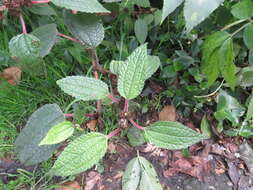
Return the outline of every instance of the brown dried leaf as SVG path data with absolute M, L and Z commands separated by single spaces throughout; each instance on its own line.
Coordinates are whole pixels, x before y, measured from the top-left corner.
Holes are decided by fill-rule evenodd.
M 172 105 L 168 105 L 170 106 L 165 106 L 159 114 L 159 120 L 162 121 L 176 121 L 176 110 L 174 106 Z
M 96 127 L 98 122 L 97 120 L 90 120 L 86 125 L 88 129 L 90 129 L 92 131 L 96 131 Z
M 101 176 L 98 172 L 92 171 L 88 173 L 88 177 L 86 179 L 86 183 L 85 190 L 92 190 L 95 185 L 98 184 L 98 188 L 100 186 L 101 182 Z
M 77 181 L 73 181 L 69 182 L 66 182 L 60 185 L 61 186 L 63 187 L 57 188 L 55 189 L 58 190 L 81 190 L 81 187 Z
M 2 78 L 8 81 L 8 83 L 13 84 L 11 85 L 15 85 L 21 80 L 21 76 L 22 70 L 21 72 L 20 68 L 16 67 L 10 67 L 6 69 L 1 73 L 0 74 L 0 78 Z

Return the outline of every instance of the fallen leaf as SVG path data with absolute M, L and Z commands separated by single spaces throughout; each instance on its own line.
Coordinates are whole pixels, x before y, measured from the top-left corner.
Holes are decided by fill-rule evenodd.
M 230 178 L 234 185 L 234 187 L 237 187 L 238 181 L 239 183 L 240 176 L 239 171 L 238 169 L 232 161 L 228 160 L 227 159 L 228 169 L 228 173 Z
M 66 182 L 60 185 L 61 187 L 60 188 L 56 188 L 56 190 L 81 190 L 81 187 L 77 181 L 70 181 Z
M 13 84 L 11 85 L 15 85 L 21 80 L 21 76 L 22 70 L 21 72 L 20 68 L 16 67 L 8 67 L 10 68 L 6 68 L 5 71 L 4 69 L 2 73 L 0 73 L 0 78 L 2 78 L 8 81 L 8 83 Z
M 247 167 L 251 174 L 252 172 L 253 174 L 253 161 L 252 159 L 253 155 L 253 151 L 249 144 L 245 141 L 239 148 L 240 148 L 240 156 L 241 158 L 245 163 Z
M 96 131 L 96 127 L 98 122 L 97 120 L 90 120 L 86 125 L 88 129 L 90 129 L 92 131 Z
M 60 188 L 56 188 L 56 190 L 81 190 L 81 187 L 77 181 L 73 181 L 69 182 L 66 182 L 60 185 L 61 187 Z
M 174 106 L 172 105 L 168 105 L 170 106 L 165 106 L 159 114 L 159 120 L 162 121 L 176 121 L 176 110 Z
M 101 180 L 101 176 L 98 172 L 92 171 L 90 172 L 89 172 L 87 177 L 86 179 L 86 183 L 85 190 L 92 190 L 97 183 L 98 188 L 100 186 Z

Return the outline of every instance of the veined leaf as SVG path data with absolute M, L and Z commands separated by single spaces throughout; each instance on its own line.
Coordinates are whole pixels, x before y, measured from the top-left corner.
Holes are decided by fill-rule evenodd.
M 204 139 L 205 137 L 204 135 L 200 134 L 189 128 L 177 122 L 157 122 L 145 128 L 145 137 L 148 142 L 158 147 L 168 149 L 181 149 L 186 148 Z
M 203 63 L 202 68 L 202 72 L 207 75 L 208 81 L 209 86 L 213 84 L 213 83 L 218 77 L 220 73 L 219 56 L 219 49 L 222 45 L 226 39 L 227 40 L 230 36 L 229 33 L 221 31 L 222 32 L 217 32 L 207 37 L 205 40 L 202 48 L 203 52 L 202 59 Z
M 239 78 L 240 86 L 247 87 L 253 86 L 253 67 L 251 66 L 247 67 L 243 67 L 245 68 L 241 69 L 239 76 Z
M 201 123 L 201 129 L 202 133 L 208 137 L 211 137 L 212 135 L 212 130 L 211 132 L 210 126 L 207 119 L 206 115 L 205 114 L 202 118 Z
M 109 90 L 107 84 L 100 80 L 93 78 L 78 76 L 70 76 L 65 78 L 64 78 L 57 81 L 57 83 L 62 90 L 66 93 L 78 99 L 86 101 L 93 100 L 98 100 L 103 99 L 109 94 Z
M 148 26 L 145 20 L 139 18 L 139 19 L 135 21 L 135 26 L 134 28 L 135 34 L 137 38 L 141 45 L 142 44 L 145 42 L 148 35 Z
M 39 146 L 39 144 L 43 138 L 47 135 L 48 131 L 55 125 L 64 121 L 65 119 L 63 114 L 58 105 L 54 104 L 47 104 L 42 107 L 33 113 L 29 119 L 26 125 L 19 135 L 15 142 L 16 150 L 19 159 L 23 164 L 28 165 L 33 165 L 41 162 L 46 160 L 51 157 L 53 152 L 57 149 L 58 145 L 47 145 Z
M 229 39 L 224 42 L 219 51 L 219 65 L 221 70 L 220 71 L 231 89 L 234 89 L 236 85 L 236 67 L 234 64 L 234 55 L 233 44 L 232 39 Z
M 110 12 L 104 8 L 97 0 L 62 0 L 51 0 L 51 2 L 57 6 L 77 11 L 89 13 L 95 13 Z
M 143 157 L 139 156 L 138 158 L 142 169 L 142 172 L 140 184 L 140 190 L 163 190 L 163 188 L 160 183 L 156 172 L 152 164 L 147 160 Z
M 118 75 L 119 73 L 120 67 L 123 66 L 121 65 L 126 63 L 123 61 L 118 61 L 112 60 L 110 63 L 110 70 L 113 74 Z
M 171 13 L 178 7 L 182 4 L 184 0 L 164 0 L 164 2 L 162 12 L 162 18 L 161 23 L 165 20 L 167 16 Z
M 40 56 L 43 57 L 49 54 L 52 48 L 55 44 L 56 43 L 57 35 L 58 32 L 56 24 L 48 24 L 43 26 L 42 26 L 33 31 L 32 34 L 38 38 L 39 40 L 40 38 L 41 43 Z
M 91 133 L 80 136 L 76 139 L 70 144 L 66 147 L 55 163 L 51 171 L 53 175 L 61 176 L 65 176 L 74 175 L 79 173 L 85 171 L 90 168 L 95 164 L 98 163 L 101 158 L 105 155 L 107 148 L 107 143 L 108 139 L 105 135 L 98 133 Z
M 253 23 L 250 23 L 244 30 L 243 38 L 244 42 L 244 43 L 248 48 L 250 51 L 253 51 L 253 38 L 252 40 L 253 32 Z
M 185 0 L 184 9 L 184 15 L 186 22 L 186 28 L 187 32 L 189 32 L 196 26 L 207 18 L 214 10 L 218 8 L 221 3 L 225 0 Z
M 147 67 L 146 75 L 146 79 L 150 78 L 157 70 L 161 64 L 160 60 L 158 56 L 148 56 Z
M 132 161 L 131 159 L 127 165 L 126 169 L 123 176 L 122 183 L 122 190 L 136 190 L 139 184 L 142 172 L 141 167 L 138 156 L 137 158 L 133 158 Z
M 100 21 L 98 17 L 92 14 L 81 13 L 77 14 L 71 14 L 67 11 L 65 14 L 65 21 L 70 31 L 77 39 L 81 41 L 86 48 L 94 48 L 96 47 L 103 41 L 104 37 L 104 28 Z
M 239 19 L 245 19 L 250 18 L 253 14 L 253 4 L 252 0 L 243 0 L 239 2 L 232 7 L 232 11 L 231 12 L 233 16 Z
M 15 36 L 10 40 L 9 44 L 10 54 L 11 52 L 12 56 L 17 57 L 22 59 L 23 58 L 30 57 L 35 58 L 39 57 L 41 45 L 40 39 L 39 39 L 35 36 L 31 34 L 20 34 L 16 36 Z
M 146 79 L 147 65 L 147 45 L 145 44 L 136 49 L 128 58 L 125 64 L 123 64 L 121 68 L 120 66 L 118 85 L 118 90 L 121 96 L 122 96 L 127 99 L 133 99 L 138 96 L 141 92 L 144 86 L 144 83 Z
M 74 132 L 74 125 L 69 121 L 65 121 L 63 122 L 58 124 L 54 126 L 49 130 L 47 134 L 44 138 L 40 143 L 39 145 L 40 145 L 57 144 L 65 140 L 71 136 Z

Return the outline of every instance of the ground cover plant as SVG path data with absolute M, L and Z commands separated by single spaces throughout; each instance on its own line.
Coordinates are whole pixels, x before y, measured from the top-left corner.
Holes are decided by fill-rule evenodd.
M 104 0 L 103 2 L 91 0 L 11 1 L 1 1 L 0 14 L 3 28 L 1 35 L 1 67 L 5 68 L 1 74 L 1 110 L 3 130 L 3 146 L 2 150 L 6 153 L 13 150 L 19 162 L 7 166 L 3 161 L 3 180 L 8 183 L 10 178 L 9 169 L 15 167 L 36 172 L 34 166 L 50 162 L 39 177 L 33 176 L 34 182 L 28 181 L 29 188 L 55 188 L 55 186 L 46 187 L 50 180 L 57 179 L 53 176 L 61 176 L 63 180 L 91 169 L 94 165 L 97 171 L 102 160 L 107 158 L 112 152 L 111 142 L 118 136 L 128 139 L 128 144 L 134 147 L 144 144 L 152 146 L 166 155 L 171 151 L 182 150 L 176 162 L 169 165 L 169 169 L 161 171 L 166 178 L 177 172 L 185 173 L 201 179 L 201 172 L 211 169 L 204 158 L 196 155 L 201 150 L 228 158 L 238 159 L 239 149 L 241 160 L 250 171 L 252 167 L 251 155 L 252 121 L 253 100 L 252 95 L 253 25 L 252 21 L 253 11 L 253 2 L 249 0 L 236 1 L 176 0 L 153 1 L 143 0 Z M 161 175 L 147 158 L 137 148 L 124 169 L 120 189 L 163 189 L 167 187 L 165 181 L 160 179 Z M 136 120 L 142 121 L 145 115 L 152 112 L 150 107 L 162 110 L 159 114 L 159 121 L 152 116 L 141 126 Z M 219 139 L 225 150 L 229 144 L 231 156 L 212 148 L 213 139 Z M 243 184 L 240 177 L 234 177 L 235 170 L 229 174 L 235 189 Z M 183 118 L 196 117 L 194 121 L 201 129 L 190 126 Z M 86 189 L 92 189 L 98 181 L 86 181 Z M 27 179 L 32 174 L 18 171 Z M 161 106 L 165 101 L 175 106 Z M 227 160 L 228 167 L 236 167 Z M 21 131 L 16 138 L 16 128 Z M 231 150 L 231 141 L 236 148 Z M 11 144 L 4 143 L 4 139 L 8 140 Z M 26 79 L 20 80 L 23 73 Z M 190 146 L 203 148 L 191 149 Z M 21 28 L 21 34 L 16 33 Z M 181 118 L 176 121 L 176 115 Z

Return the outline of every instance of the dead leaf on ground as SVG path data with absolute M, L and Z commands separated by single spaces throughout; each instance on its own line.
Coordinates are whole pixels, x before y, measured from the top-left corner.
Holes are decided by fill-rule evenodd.
M 56 188 L 56 190 L 81 190 L 81 187 L 77 181 L 73 181 L 69 182 L 66 182 L 60 185 L 61 187 L 60 188 Z
M 92 131 L 96 131 L 96 127 L 98 122 L 97 120 L 90 120 L 86 125 L 88 129 L 90 129 Z
M 92 190 L 97 183 L 98 188 L 99 187 L 101 186 L 101 176 L 102 178 L 101 174 L 98 174 L 100 173 L 94 171 L 90 171 L 88 174 L 87 178 L 86 179 L 86 183 L 85 190 Z
M 240 144 L 240 157 L 245 163 L 249 171 L 249 172 L 253 174 L 253 161 L 252 159 L 253 155 L 253 151 L 249 144 L 245 141 L 241 146 Z
M 167 105 L 169 106 L 165 106 L 159 114 L 159 120 L 162 121 L 176 121 L 176 110 L 174 106 L 172 105 Z
M 13 84 L 11 85 L 15 85 L 21 80 L 21 76 L 22 70 L 21 72 L 20 68 L 16 67 L 11 67 L 7 68 L 0 73 L 0 78 L 2 78 L 8 81 L 8 83 Z

